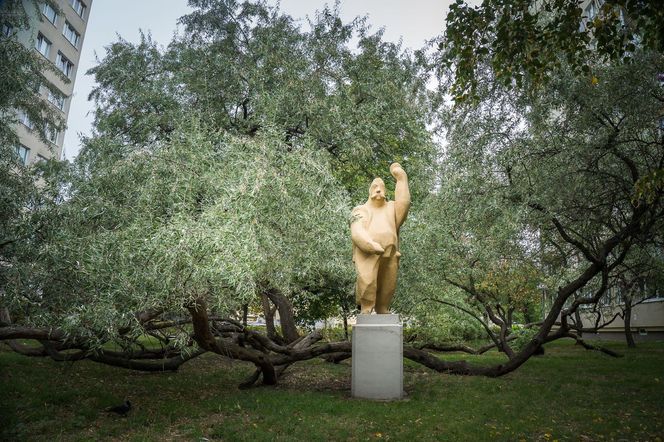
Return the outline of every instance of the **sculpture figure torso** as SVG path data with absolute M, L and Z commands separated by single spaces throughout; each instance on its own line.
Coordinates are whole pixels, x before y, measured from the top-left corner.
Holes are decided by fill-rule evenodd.
M 383 207 L 377 208 L 365 207 L 366 205 L 359 206 L 354 209 L 354 212 L 359 211 L 363 212 L 361 221 L 363 225 L 370 237 L 385 249 L 381 256 L 386 257 L 394 255 L 398 250 L 398 237 L 396 223 L 396 218 L 394 202 L 387 202 Z M 354 260 L 356 251 L 361 250 L 354 245 Z
M 369 314 L 373 309 L 380 314 L 389 313 L 389 306 L 394 295 L 399 259 L 400 257 L 398 231 L 405 219 L 410 206 L 410 196 L 406 174 L 398 163 L 394 163 L 389 169 L 397 180 L 395 201 L 387 202 L 385 198 L 385 184 L 379 177 L 371 183 L 368 202 L 353 209 L 351 224 L 351 236 L 354 248 L 353 257 L 357 273 L 356 290 L 356 299 L 363 314 Z

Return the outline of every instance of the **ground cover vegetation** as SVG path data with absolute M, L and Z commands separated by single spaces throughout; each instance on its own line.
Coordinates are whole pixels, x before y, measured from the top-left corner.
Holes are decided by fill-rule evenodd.
M 252 364 L 224 359 L 209 353 L 182 367 L 180 373 L 144 374 L 85 361 L 61 365 L 49 359 L 29 359 L 8 351 L 0 351 L 0 391 L 4 399 L 0 404 L 0 413 L 3 417 L 0 437 L 9 440 L 201 440 L 205 438 L 212 440 L 506 440 L 658 440 L 664 431 L 662 367 L 664 356 L 662 343 L 645 343 L 629 350 L 624 343 L 606 343 L 612 350 L 626 354 L 624 358 L 616 359 L 597 352 L 587 352 L 568 339 L 545 345 L 546 355 L 530 359 L 521 369 L 500 378 L 441 376 L 417 364 L 406 363 L 404 383 L 408 400 L 383 404 L 350 398 L 350 363 L 332 364 L 312 359 L 292 367 L 276 387 L 237 391 L 235 384 L 252 372 Z M 126 399 L 130 400 L 132 408 L 125 418 L 103 410 L 121 403 Z M 483 356 L 469 356 L 478 362 L 493 363 L 506 359 L 500 352 L 492 351 Z
M 472 100 L 448 100 L 462 66 L 453 54 L 466 51 L 450 32 L 424 50 L 409 52 L 369 29 L 361 18 L 345 24 L 334 7 L 325 9 L 303 24 L 264 3 L 191 0 L 194 12 L 180 19 L 184 29 L 164 48 L 145 35 L 136 43 L 118 39 L 91 72 L 98 84 L 90 97 L 96 104 L 94 132 L 76 161 L 29 168 L 13 167 L 25 174 L 39 174 L 42 184 L 17 206 L 1 247 L 0 338 L 18 353 L 65 362 L 85 359 L 134 370 L 174 371 L 207 353 L 252 363 L 256 370 L 239 384 L 275 384 L 292 363 L 322 357 L 337 363 L 351 356 L 348 339 L 321 341 L 322 333 L 305 330 L 306 323 L 338 314 L 346 318 L 353 310 L 353 279 L 347 223 L 351 207 L 365 199 L 369 180 L 385 174 L 391 162 L 399 161 L 409 173 L 414 204 L 402 238 L 402 275 L 395 309 L 413 324 L 412 343 L 404 348 L 404 357 L 441 373 L 501 376 L 516 370 L 550 341 L 570 337 L 582 342 L 581 310 L 597 305 L 613 284 L 640 287 L 661 269 L 662 189 L 655 184 L 643 192 L 643 179 L 656 175 L 664 163 L 660 121 L 664 90 L 656 75 L 664 70 L 661 50 L 645 44 L 632 49 L 626 60 L 592 60 L 592 76 L 581 73 L 564 57 L 547 75 L 546 87 L 537 87 L 539 79 L 527 74 L 506 83 L 487 53 L 477 50 Z M 442 357 L 433 348 L 475 354 L 497 348 L 504 358 Z M 247 311 L 262 308 L 267 319 L 266 332 L 247 326 Z M 478 349 L 453 341 L 486 336 L 489 344 Z M 436 145 L 435 135 L 446 134 L 446 147 Z M 542 13 L 536 19 L 546 23 L 552 16 Z M 278 309 L 281 324 L 272 321 Z

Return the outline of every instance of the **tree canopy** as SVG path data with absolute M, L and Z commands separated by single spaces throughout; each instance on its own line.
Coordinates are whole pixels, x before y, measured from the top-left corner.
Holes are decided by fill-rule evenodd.
M 164 369 L 164 356 L 172 369 L 206 350 L 255 362 L 266 383 L 276 382 L 275 367 L 328 350 L 303 346 L 299 355 L 282 346 L 299 339 L 292 315 L 310 319 L 328 313 L 315 298 L 326 298 L 348 311 L 353 275 L 346 229 L 352 199 L 365 199 L 370 176 L 385 174 L 391 161 L 399 160 L 420 177 L 414 191 L 424 196 L 430 184 L 426 171 L 435 151 L 427 127 L 429 95 L 425 88 L 426 73 L 420 59 L 370 32 L 361 19 L 343 25 L 336 10 L 324 9 L 303 30 L 277 9 L 262 3 L 192 2 L 196 12 L 181 19 L 186 28 L 164 50 L 146 34 L 136 44 L 121 40 L 111 45 L 97 67 L 90 70 L 99 84 L 90 96 L 96 103 L 95 128 L 75 162 L 44 178 L 45 187 L 54 191 L 30 211 L 44 220 L 42 228 L 31 234 L 7 264 L 2 304 L 35 337 L 45 330 L 59 342 L 42 350 L 57 358 L 90 357 L 110 364 L 146 369 Z M 238 312 L 258 296 L 280 309 L 282 336 L 263 337 L 234 322 Z M 148 333 L 165 343 L 160 352 L 141 353 L 139 337 Z M 109 342 L 124 349 L 122 355 L 107 351 Z M 180 326 L 179 332 L 166 336 L 159 330 Z M 3 338 L 15 337 L 15 331 L 5 328 Z M 11 340 L 18 351 L 32 352 Z M 351 38 L 358 38 L 358 48 L 351 47 Z M 146 354 L 159 360 L 145 363 Z
M 423 195 L 429 187 L 428 167 L 434 155 L 431 135 L 426 128 L 429 108 L 425 66 L 415 55 L 403 51 L 399 45 L 384 41 L 381 32 L 372 33 L 361 18 L 344 24 L 335 9 L 325 9 L 317 13 L 305 29 L 275 7 L 266 3 L 218 1 L 192 1 L 195 11 L 181 19 L 184 29 L 163 51 L 148 35 L 135 44 L 121 40 L 110 46 L 104 59 L 91 71 L 99 86 L 90 94 L 97 104 L 95 131 L 101 136 L 120 137 L 126 145 L 141 145 L 168 136 L 173 129 L 172 122 L 182 115 L 193 113 L 210 125 L 242 136 L 251 136 L 268 127 L 281 131 L 286 144 L 306 137 L 312 149 L 328 151 L 335 175 L 355 198 L 364 197 L 366 181 L 385 173 L 391 162 L 399 160 L 417 176 L 415 194 Z M 357 50 L 353 49 L 353 38 L 357 40 Z
M 664 11 L 658 1 L 613 0 L 580 2 L 563 0 L 483 0 L 479 6 L 474 6 L 463 0 L 458 0 L 451 5 L 446 21 L 447 27 L 439 48 L 443 51 L 442 64 L 454 70 L 454 81 L 450 92 L 456 100 L 474 98 L 478 84 L 478 70 L 483 65 L 489 65 L 495 73 L 495 81 L 520 86 L 538 86 L 546 83 L 563 64 L 570 65 L 574 72 L 591 78 L 594 65 L 593 60 L 630 62 L 637 46 L 660 53 L 664 50 Z

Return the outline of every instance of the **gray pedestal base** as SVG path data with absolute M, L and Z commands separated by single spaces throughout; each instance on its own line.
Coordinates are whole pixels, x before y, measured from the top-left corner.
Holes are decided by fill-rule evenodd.
M 353 329 L 352 348 L 352 397 L 380 400 L 394 400 L 403 398 L 403 327 L 399 319 L 399 315 L 393 314 L 384 314 L 380 315 L 358 315 L 356 324 Z

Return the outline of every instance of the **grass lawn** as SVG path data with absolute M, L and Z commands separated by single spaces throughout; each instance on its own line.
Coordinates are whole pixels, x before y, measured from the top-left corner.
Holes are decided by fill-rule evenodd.
M 644 343 L 634 350 L 627 349 L 622 343 L 606 343 L 626 356 L 619 359 L 581 349 L 569 342 L 547 344 L 545 356 L 533 358 L 516 372 L 498 379 L 442 375 L 407 361 L 404 368 L 407 399 L 399 402 L 380 403 L 350 398 L 350 362 L 334 365 L 315 360 L 291 366 L 278 387 L 262 387 L 241 391 L 235 386 L 252 371 L 252 365 L 228 361 L 216 355 L 206 355 L 185 365 L 179 373 L 147 374 L 109 367 L 91 362 L 61 363 L 16 355 L 0 344 L 0 440 L 242 440 L 261 441 L 284 440 L 491 440 L 660 441 L 664 439 L 664 343 Z M 105 408 L 122 402 L 127 397 L 135 407 L 126 418 L 104 413 Z M 496 362 L 502 355 L 491 353 L 472 358 Z M 465 355 L 446 355 L 445 358 L 465 358 Z

